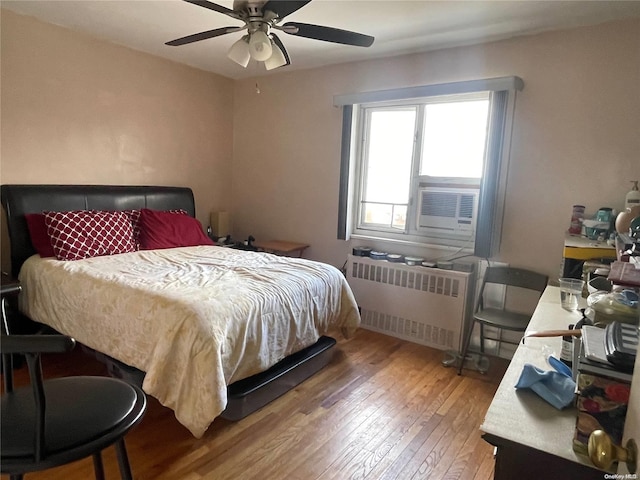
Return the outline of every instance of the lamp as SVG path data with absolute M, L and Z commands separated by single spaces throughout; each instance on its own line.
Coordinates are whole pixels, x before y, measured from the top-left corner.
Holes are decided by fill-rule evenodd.
M 287 60 L 283 51 L 277 44 L 273 42 L 265 32 L 259 30 L 242 37 L 232 45 L 227 54 L 228 58 L 245 68 L 246 68 L 250 60 L 263 61 L 267 70 L 271 70 L 287 64 Z
M 272 42 L 272 54 L 265 62 L 265 66 L 266 70 L 270 70 L 286 65 L 287 61 L 282 51 L 277 44 Z
M 232 60 L 241 66 L 246 68 L 249 62 L 250 58 L 249 35 L 245 35 L 239 40 L 234 43 L 230 48 L 227 54 L 228 58 Z
M 265 61 L 271 57 L 273 51 L 270 40 L 265 32 L 259 30 L 251 33 L 249 40 L 249 52 L 252 59 L 259 61 Z

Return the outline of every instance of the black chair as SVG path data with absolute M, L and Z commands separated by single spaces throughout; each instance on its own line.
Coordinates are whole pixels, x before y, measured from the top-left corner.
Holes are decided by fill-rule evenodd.
M 498 342 L 517 345 L 519 343 L 502 339 L 502 330 L 507 330 L 524 332 L 531 318 L 533 311 L 529 313 L 514 312 L 503 308 L 485 308 L 485 301 L 486 287 L 490 284 L 504 285 L 506 289 L 505 305 L 507 305 L 508 295 L 516 293 L 510 288 L 530 290 L 536 295 L 535 300 L 539 299 L 547 285 L 548 276 L 525 269 L 509 267 L 487 267 L 474 313 L 473 319 L 466 336 L 458 370 L 458 375 L 462 372 L 474 328 L 477 322 L 480 327 L 480 353 L 484 354 L 484 339 L 493 340 Z M 485 335 L 484 326 L 500 328 L 500 335 L 496 337 L 489 337 Z M 487 369 L 477 366 L 481 372 L 485 373 Z
M 1 398 L 1 427 L 0 470 L 3 474 L 9 474 L 11 480 L 21 480 L 25 473 L 47 469 L 92 456 L 96 479 L 103 480 L 104 476 L 101 451 L 111 445 L 115 445 L 121 477 L 128 480 L 132 478 L 123 436 L 141 420 L 146 408 L 146 396 L 140 388 L 110 377 L 79 376 L 58 378 L 43 381 L 40 357 L 42 353 L 55 353 L 71 351 L 76 340 L 64 335 L 3 335 L 0 340 L 3 360 L 13 354 L 25 354 L 31 382 L 30 386 L 14 388 L 12 374 L 5 372 L 5 390 Z

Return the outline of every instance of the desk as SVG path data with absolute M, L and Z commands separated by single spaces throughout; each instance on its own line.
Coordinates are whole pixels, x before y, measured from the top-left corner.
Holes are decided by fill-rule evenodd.
M 252 244 L 260 250 L 279 255 L 291 256 L 295 253 L 297 257 L 301 257 L 304 250 L 310 246 L 307 244 L 297 243 L 288 241 L 274 240 L 269 241 L 256 241 Z
M 605 472 L 595 469 L 589 460 L 576 454 L 571 447 L 577 415 L 576 407 L 567 407 L 561 411 L 554 408 L 532 391 L 514 389 L 525 363 L 530 363 L 545 370 L 552 370 L 546 362 L 545 350 L 550 349 L 558 358 L 561 350 L 561 337 L 545 338 L 527 338 L 525 343 L 519 345 L 491 403 L 481 428 L 483 439 L 496 447 L 495 480 L 512 479 L 579 478 L 583 480 L 595 479 L 602 480 Z M 570 324 L 575 324 L 581 317 L 581 313 L 565 311 L 561 308 L 559 288 L 548 286 L 542 296 L 526 331 L 564 329 Z

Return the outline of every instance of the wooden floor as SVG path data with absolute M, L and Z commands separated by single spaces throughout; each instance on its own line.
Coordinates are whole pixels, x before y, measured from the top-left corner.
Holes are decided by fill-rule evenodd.
M 469 370 L 458 376 L 455 370 L 441 366 L 443 352 L 361 329 L 354 338 L 345 341 L 340 334 L 334 335 L 338 342 L 332 362 L 320 372 L 266 407 L 238 422 L 216 419 L 202 439 L 196 439 L 176 421 L 173 413 L 151 398 L 145 419 L 127 435 L 127 446 L 134 477 L 139 480 L 254 479 L 264 480 L 363 479 L 490 479 L 493 475 L 493 448 L 480 438 L 479 426 L 507 365 L 506 361 L 494 359 L 486 376 Z M 43 357 L 44 374 L 51 377 L 72 374 L 105 374 L 104 367 L 77 348 L 71 355 Z M 91 459 L 85 459 L 63 467 L 26 475 L 26 480 L 84 480 L 93 478 Z M 119 478 L 114 452 L 111 447 L 104 452 L 107 479 Z M 26 382 L 25 367 L 17 371 L 17 384 Z

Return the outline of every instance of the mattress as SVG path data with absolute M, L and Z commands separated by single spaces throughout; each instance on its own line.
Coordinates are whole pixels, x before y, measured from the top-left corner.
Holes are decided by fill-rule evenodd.
M 142 389 L 175 412 L 176 418 L 196 437 L 201 437 L 211 423 L 227 406 L 227 385 L 267 369 L 288 355 L 314 343 L 331 327 L 339 327 L 345 336 L 351 335 L 359 325 L 360 319 L 354 297 L 343 275 L 333 266 L 305 259 L 281 257 L 265 253 L 243 251 L 214 246 L 198 246 L 156 250 L 150 250 L 72 261 L 62 261 L 31 256 L 23 265 L 19 277 L 23 287 L 20 308 L 28 316 L 57 330 L 98 351 L 146 372 Z

